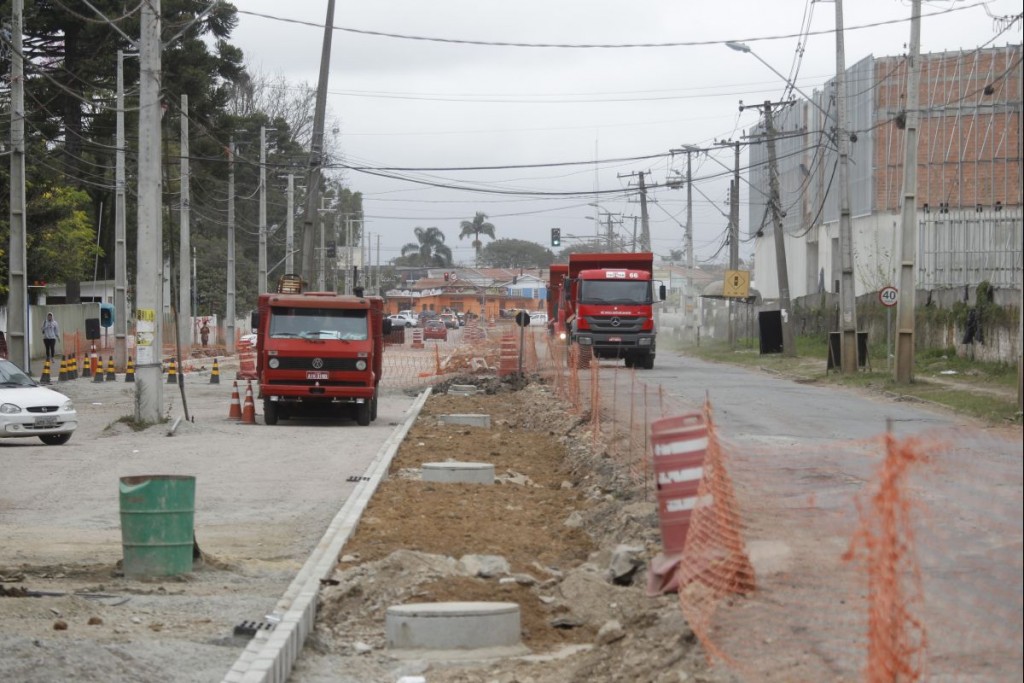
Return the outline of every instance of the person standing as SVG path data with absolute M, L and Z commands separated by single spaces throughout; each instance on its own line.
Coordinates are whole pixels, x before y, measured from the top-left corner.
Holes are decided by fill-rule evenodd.
M 208 346 L 210 331 L 207 320 L 205 318 L 200 329 L 200 333 L 201 343 L 204 348 Z
M 53 361 L 55 354 L 55 347 L 60 335 L 59 323 L 55 320 L 52 313 L 48 313 L 42 327 L 43 341 L 46 354 L 46 360 Z

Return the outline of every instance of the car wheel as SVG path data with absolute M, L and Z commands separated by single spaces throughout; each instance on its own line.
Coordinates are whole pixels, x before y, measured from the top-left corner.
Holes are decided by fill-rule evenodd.
M 64 433 L 60 434 L 52 434 L 40 435 L 39 438 L 44 444 L 53 446 L 62 445 L 68 442 L 73 434 L 70 433 Z

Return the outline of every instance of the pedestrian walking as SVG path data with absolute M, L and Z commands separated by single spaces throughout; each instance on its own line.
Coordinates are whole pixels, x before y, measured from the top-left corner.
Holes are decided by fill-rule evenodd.
M 201 343 L 203 347 L 207 347 L 209 339 L 210 333 L 210 329 L 206 320 L 204 320 L 200 329 L 200 333 Z
M 54 318 L 52 313 L 47 313 L 47 317 L 43 324 L 42 329 L 43 340 L 46 354 L 46 360 L 53 361 L 55 354 L 55 346 L 60 337 L 60 328 L 58 323 Z

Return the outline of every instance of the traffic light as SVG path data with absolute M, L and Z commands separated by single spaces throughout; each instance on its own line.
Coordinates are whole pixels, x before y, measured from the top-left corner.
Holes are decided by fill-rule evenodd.
M 551 245 L 556 247 L 560 246 L 561 242 L 561 235 L 560 228 L 551 228 Z
M 100 325 L 105 328 L 112 327 L 115 321 L 115 309 L 113 305 L 104 303 L 100 303 Z
M 326 252 L 327 258 L 336 258 L 336 242 L 332 240 L 327 242 L 326 248 Z

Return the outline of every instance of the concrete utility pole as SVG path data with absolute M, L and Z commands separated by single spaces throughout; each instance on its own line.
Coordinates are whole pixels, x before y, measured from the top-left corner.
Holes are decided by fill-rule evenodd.
M 180 205 L 179 264 L 178 311 L 178 340 L 180 348 L 188 348 L 192 342 L 191 309 L 190 297 L 191 289 L 189 256 L 191 252 L 190 239 L 190 182 L 189 147 L 188 94 L 181 94 L 180 99 L 180 166 L 181 180 Z
M 641 204 L 641 225 L 640 252 L 651 252 L 651 247 L 649 221 L 649 215 L 647 205 L 647 196 L 645 182 L 644 173 L 642 170 L 639 174 L 639 185 Z
M 775 248 L 783 347 L 783 356 L 794 357 L 796 353 L 794 337 L 792 330 L 790 292 L 788 278 L 788 271 L 785 248 L 785 240 L 780 201 L 780 194 L 775 139 L 776 133 L 772 110 L 773 106 L 790 104 L 786 102 L 773 103 L 766 101 L 761 105 L 748 105 L 764 110 L 769 168 L 770 192 L 769 201 L 772 218 L 773 234 Z M 747 107 L 740 105 L 740 112 Z
M 638 185 L 640 197 L 641 213 L 641 231 L 639 247 L 639 251 L 643 252 L 647 252 L 651 251 L 649 224 L 649 219 L 647 205 L 647 197 L 645 179 L 645 171 L 635 172 L 624 176 L 620 174 L 618 177 L 630 177 L 634 175 L 638 176 Z M 633 249 L 636 250 L 635 227 L 634 230 L 634 240 Z
M 313 125 L 307 185 L 306 210 L 303 217 L 303 244 L 300 276 L 304 279 L 311 277 L 314 269 L 314 245 L 316 223 L 319 217 L 319 189 L 323 159 L 323 144 L 327 89 L 329 74 L 335 0 L 328 0 Z
M 229 140 L 228 159 L 228 192 L 227 231 L 227 266 L 225 312 L 226 350 L 228 354 L 233 354 L 235 350 L 235 283 L 235 182 L 234 171 L 235 145 L 233 137 Z
M 729 270 L 738 270 L 739 264 L 739 196 L 740 174 L 740 142 L 722 141 L 715 144 L 722 146 L 732 146 L 734 150 L 734 161 L 733 178 L 730 185 L 729 246 Z M 729 298 L 727 303 L 729 316 L 728 337 L 730 348 L 734 348 L 736 341 L 735 318 L 735 302 L 733 298 Z
M 11 156 L 10 160 L 9 217 L 10 232 L 9 243 L 9 292 L 7 316 L 8 344 L 9 357 L 27 373 L 31 373 L 30 333 L 31 322 L 29 312 L 26 237 L 25 151 L 23 29 L 23 0 L 12 0 L 11 45 Z
M 899 383 L 913 382 L 915 352 L 916 261 L 918 227 L 916 206 L 918 143 L 920 56 L 920 24 L 921 0 L 912 0 L 911 38 L 908 65 L 907 92 L 905 120 L 903 179 L 903 195 L 899 239 L 900 250 L 899 257 L 900 268 L 898 286 L 897 321 L 893 380 Z
M 684 319 L 689 324 L 691 337 L 696 338 L 697 333 L 696 314 L 696 307 L 694 302 L 693 281 L 694 257 L 692 211 L 692 153 L 701 151 L 697 148 L 692 146 L 684 145 L 684 149 L 687 155 L 687 173 L 686 177 L 687 193 L 687 212 L 685 233 L 687 257 L 686 298 L 684 309 Z
M 841 270 L 840 293 L 841 369 L 844 374 L 854 374 L 858 368 L 858 350 L 855 283 L 853 268 L 853 248 L 852 225 L 849 194 L 849 158 L 850 136 L 846 122 L 845 60 L 842 0 L 835 0 L 836 24 L 836 58 L 837 62 L 836 85 L 837 129 L 839 156 L 839 240 L 841 256 Z
M 160 0 L 148 0 L 141 3 L 139 52 L 140 67 L 138 153 L 138 178 L 136 320 L 137 349 L 136 378 L 136 420 L 146 423 L 157 423 L 162 419 L 163 399 L 162 367 L 163 321 L 163 276 L 161 205 L 162 191 L 161 148 L 162 135 L 161 126 L 162 109 L 160 99 L 161 75 Z
M 266 131 L 275 129 L 260 125 L 259 130 L 259 273 L 257 277 L 257 286 L 261 295 L 267 291 L 266 286 Z
M 1019 323 L 1018 344 L 1018 410 L 1024 409 L 1024 268 L 1019 273 L 1020 294 L 1018 313 Z M 1024 174 L 1024 132 L 1021 121 L 1022 115 L 1019 110 L 1018 117 L 1018 183 Z M 1018 62 L 1018 93 L 1024 93 L 1024 64 Z M 1024 48 L 1020 51 L 1024 54 Z
M 286 273 L 290 274 L 294 273 L 294 174 L 287 174 L 287 206 L 286 229 Z
M 119 50 L 117 60 L 116 145 L 115 190 L 115 273 L 114 300 L 115 320 L 114 324 L 115 338 L 115 365 L 118 370 L 124 371 L 127 364 L 127 341 L 128 321 L 127 286 L 126 203 L 126 147 L 123 62 L 125 57 L 139 55 L 127 55 Z

